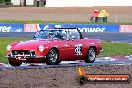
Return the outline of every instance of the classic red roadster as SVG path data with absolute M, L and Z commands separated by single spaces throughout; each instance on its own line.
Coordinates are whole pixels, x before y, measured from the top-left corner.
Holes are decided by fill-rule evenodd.
M 41 30 L 36 33 L 33 39 L 34 40 L 31 40 L 23 42 L 19 42 L 13 43 L 7 46 L 7 57 L 9 61 L 9 64 L 13 66 L 19 66 L 23 63 L 21 62 L 30 63 L 45 63 L 48 65 L 56 65 L 60 63 L 62 61 L 70 61 L 79 60 L 83 60 L 87 63 L 92 63 L 95 61 L 96 55 L 98 55 L 102 50 L 102 41 L 99 39 L 84 39 L 80 31 L 76 28 L 63 28 L 59 29 L 51 29 Z

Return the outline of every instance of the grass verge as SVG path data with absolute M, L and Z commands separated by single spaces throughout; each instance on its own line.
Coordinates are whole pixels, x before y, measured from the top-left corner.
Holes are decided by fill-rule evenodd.
M 32 21 L 23 21 L 9 20 L 0 20 L 0 23 L 8 23 L 6 24 L 11 23 L 24 24 L 127 24 L 132 25 L 132 22 L 116 22 L 118 23 L 114 22 L 78 22 L 74 21 L 76 22 L 72 21 L 62 21 L 64 22 L 56 21 L 44 21 L 40 20 Z
M 124 55 L 122 56 L 128 55 L 132 55 L 132 44 L 126 43 L 116 43 L 108 42 L 104 42 L 103 45 L 104 52 L 98 55 L 100 57 L 106 57 L 120 55 Z
M 114 56 L 117 55 L 132 55 L 132 44 L 124 43 L 118 43 L 104 42 L 103 45 L 104 52 L 97 56 L 100 57 Z M 5 58 L 6 54 L 6 46 L 11 43 L 15 42 L 20 41 L 30 40 L 32 38 L 0 38 L 0 62 L 8 62 L 7 58 Z
M 11 43 L 19 41 L 23 41 L 31 39 L 29 38 L 5 38 L 7 37 L 3 38 L 5 37 L 0 37 L 0 62 L 7 62 L 8 61 L 6 57 L 5 59 L 6 53 L 6 46 Z

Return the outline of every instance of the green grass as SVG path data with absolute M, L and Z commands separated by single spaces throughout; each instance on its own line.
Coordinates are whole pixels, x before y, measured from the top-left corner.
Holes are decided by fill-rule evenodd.
M 118 43 L 104 42 L 103 45 L 104 52 L 99 55 L 97 56 L 99 57 L 103 57 L 101 56 L 105 57 L 109 56 L 122 55 L 132 55 L 132 44 L 124 43 Z M 6 57 L 5 59 L 6 53 L 6 46 L 11 43 L 15 42 L 20 41 L 30 40 L 32 38 L 0 38 L 0 62 L 7 62 L 8 61 Z
M 76 22 L 72 21 L 61 21 L 63 22 L 57 21 L 44 21 L 40 20 L 32 21 L 23 21 L 9 20 L 0 20 L 0 23 L 15 23 L 24 24 L 22 23 L 27 24 L 25 23 L 31 24 L 35 24 L 33 23 L 40 24 L 127 24 L 131 25 L 132 23 L 132 22 L 117 22 L 119 23 L 113 22 L 78 22 L 74 21 Z
M 99 55 L 99 57 L 104 57 L 111 56 L 122 55 L 126 56 L 124 55 L 132 55 L 132 44 L 126 43 L 114 43 L 108 42 L 104 42 L 103 45 L 104 52 Z
M 29 38 L 6 38 L 0 37 L 0 62 L 7 62 L 7 58 L 5 58 L 6 54 L 6 46 L 11 43 L 19 41 L 22 41 L 29 40 Z

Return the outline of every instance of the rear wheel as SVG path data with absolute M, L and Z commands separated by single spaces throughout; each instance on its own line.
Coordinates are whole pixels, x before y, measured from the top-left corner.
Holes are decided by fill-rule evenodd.
M 47 59 L 46 64 L 49 65 L 58 65 L 60 61 L 59 60 L 59 54 L 57 50 L 55 49 L 51 49 L 47 56 Z
M 96 52 L 95 48 L 91 47 L 90 47 L 87 53 L 87 55 L 85 59 L 83 60 L 87 63 L 93 63 L 95 60 L 96 56 Z
M 21 62 L 15 62 L 9 61 L 9 64 L 13 66 L 19 66 L 23 63 Z

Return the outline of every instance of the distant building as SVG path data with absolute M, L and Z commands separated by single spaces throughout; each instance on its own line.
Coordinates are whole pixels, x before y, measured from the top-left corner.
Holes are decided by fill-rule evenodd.
M 34 0 L 11 0 L 11 3 L 13 3 L 13 5 L 20 5 L 20 6 L 33 5 L 34 4 Z
M 46 7 L 84 7 L 99 6 L 132 6 L 132 0 L 101 0 L 103 1 L 97 0 L 47 0 L 46 3 Z M 24 5 L 34 5 L 35 4 L 39 6 L 39 5 L 43 3 L 39 3 L 39 1 L 44 1 L 42 0 L 12 0 L 10 1 L 14 4 L 12 5 L 20 5 L 21 2 L 23 6 Z M 2 0 L 0 0 L 1 3 Z
M 13 5 L 22 6 L 31 6 L 42 7 L 46 5 L 46 0 L 11 0 L 11 3 L 13 3 Z

